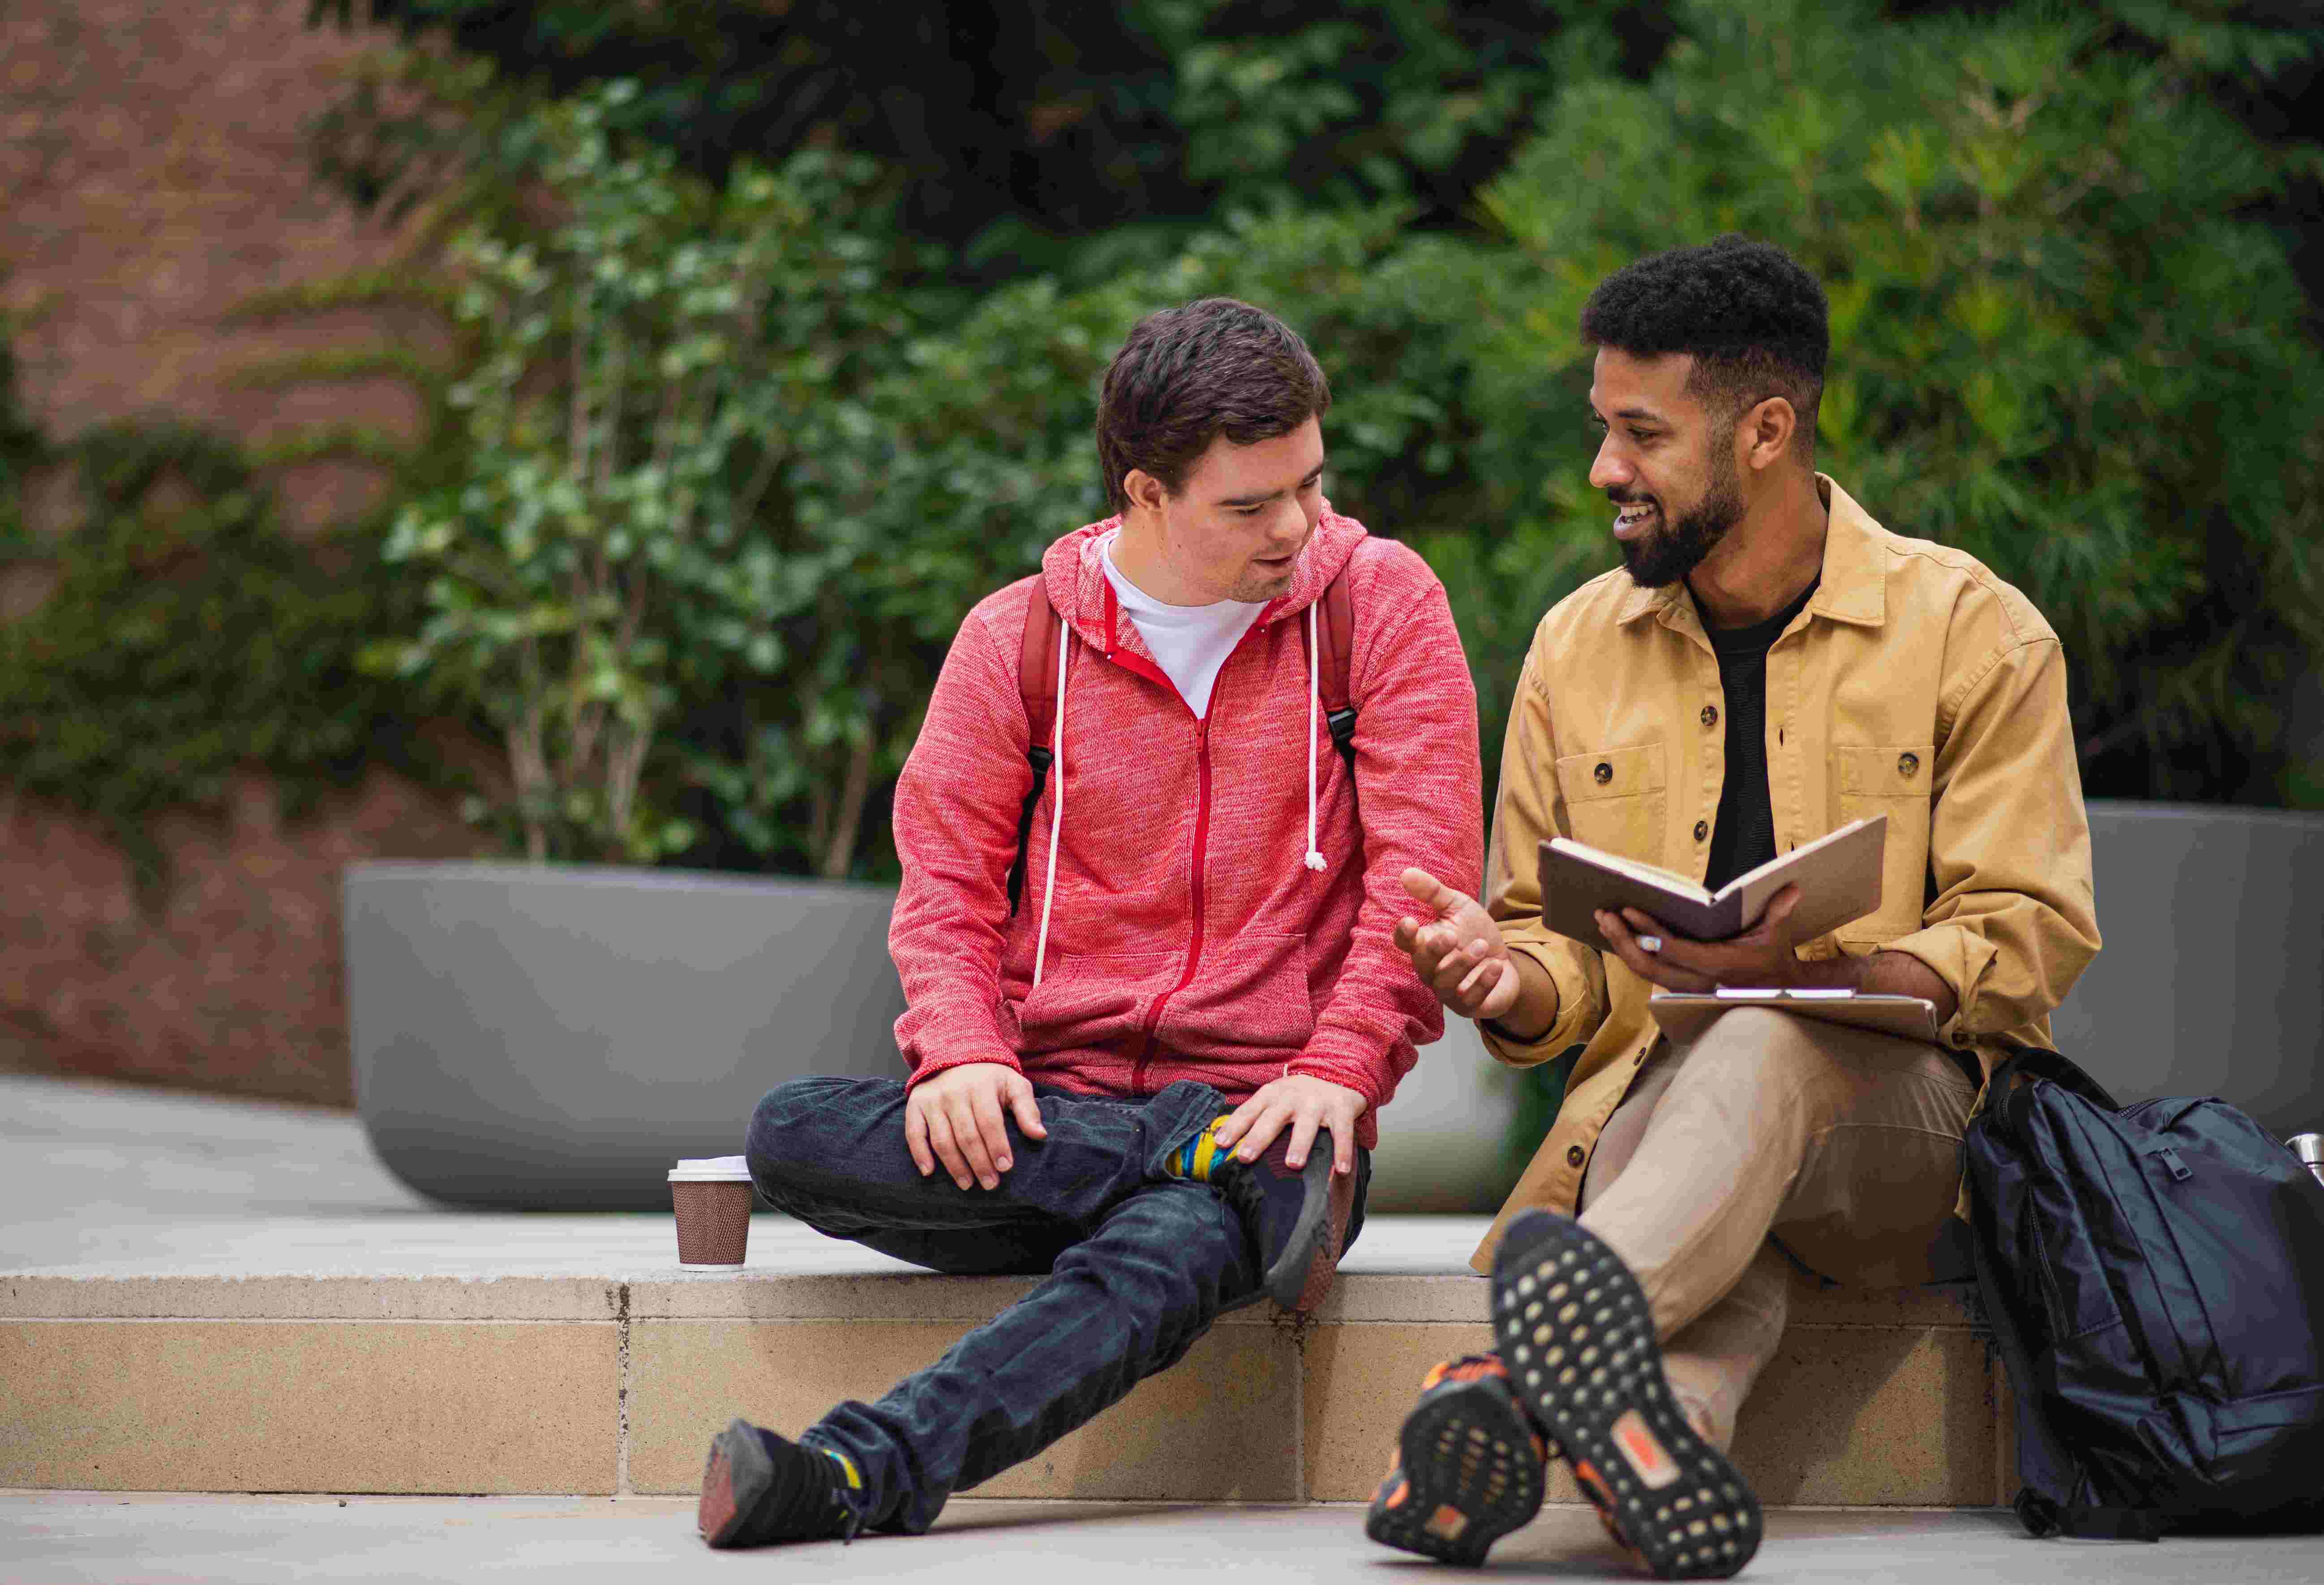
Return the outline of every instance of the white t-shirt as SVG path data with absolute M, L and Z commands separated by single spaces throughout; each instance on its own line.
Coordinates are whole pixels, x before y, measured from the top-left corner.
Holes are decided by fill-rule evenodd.
M 1120 573 L 1112 556 L 1118 528 L 1102 544 L 1102 566 L 1121 608 L 1130 617 L 1160 666 L 1198 719 L 1205 718 L 1212 692 L 1222 663 L 1268 604 L 1224 600 L 1200 606 L 1175 606 L 1152 598 Z

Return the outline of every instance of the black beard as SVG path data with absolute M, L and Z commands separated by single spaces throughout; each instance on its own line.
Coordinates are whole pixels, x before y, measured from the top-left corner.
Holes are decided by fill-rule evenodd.
M 1699 505 L 1662 530 L 1619 544 L 1626 569 L 1635 584 L 1646 588 L 1665 587 L 1688 576 L 1741 520 L 1745 506 L 1732 479 L 1718 481 Z

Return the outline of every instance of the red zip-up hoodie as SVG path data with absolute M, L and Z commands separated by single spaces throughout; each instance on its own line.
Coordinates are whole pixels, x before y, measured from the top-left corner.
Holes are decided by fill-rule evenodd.
M 1367 1101 L 1358 1143 L 1376 1142 L 1376 1117 L 1424 1045 L 1443 1035 L 1442 1006 L 1390 938 L 1397 918 L 1415 910 L 1398 876 L 1416 864 L 1472 896 L 1480 883 L 1482 823 L 1475 697 L 1466 659 L 1441 585 L 1418 555 L 1326 507 L 1296 566 L 1290 593 L 1268 604 L 1220 669 L 1205 721 L 1197 721 L 1114 598 L 1097 546 L 1119 518 L 1080 529 L 1050 546 L 1038 576 L 1067 627 L 1056 763 L 1035 814 L 1020 907 L 1011 917 L 1005 889 L 1023 799 L 1031 788 L 1030 729 L 1017 675 L 1030 576 L 981 601 L 961 624 L 895 794 L 893 829 L 904 875 L 889 939 L 908 1006 L 894 1031 L 915 1083 L 967 1062 L 1002 1061 L 1038 1082 L 1086 1094 L 1138 1099 L 1183 1077 L 1213 1084 L 1232 1103 L 1286 1073 L 1305 1073 L 1360 1092 Z M 1315 703 L 1307 636 L 1312 604 L 1345 566 L 1352 614 L 1351 697 L 1357 709 L 1355 789 Z

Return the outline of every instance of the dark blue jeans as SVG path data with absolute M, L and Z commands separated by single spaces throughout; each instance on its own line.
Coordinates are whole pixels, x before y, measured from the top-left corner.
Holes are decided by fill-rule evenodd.
M 954 1490 L 973 1487 L 1047 1447 L 1128 1394 L 1138 1381 L 1176 1362 L 1219 1315 L 1260 1297 L 1263 1266 L 1238 1215 L 1214 1188 L 1167 1175 L 1163 1160 L 1229 1105 L 1213 1087 L 1182 1081 L 1139 1102 L 1036 1089 L 1048 1138 L 1034 1141 L 1010 1126 L 1013 1166 L 994 1191 L 960 1190 L 943 1168 L 923 1178 L 905 1146 L 905 1085 L 893 1081 L 812 1077 L 780 1085 L 760 1102 L 746 1139 L 755 1184 L 772 1206 L 822 1231 L 949 1275 L 1046 1275 L 1030 1293 L 873 1404 L 842 1402 L 803 1436 L 850 1456 L 863 1478 L 862 1524 L 918 1534 L 928 1528 Z M 1360 1228 L 1370 1156 L 1359 1149 L 1357 1197 L 1347 1243 Z

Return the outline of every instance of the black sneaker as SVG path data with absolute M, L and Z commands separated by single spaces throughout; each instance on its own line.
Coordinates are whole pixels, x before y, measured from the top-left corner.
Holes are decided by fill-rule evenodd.
M 1452 1563 L 1480 1566 L 1494 1542 L 1531 1521 L 1542 1504 L 1549 1447 L 1526 1417 L 1500 1359 L 1489 1354 L 1467 1356 L 1438 1364 L 1424 1378 L 1421 1397 L 1401 1429 L 1398 1457 L 1369 1509 L 1365 1534 L 1376 1542 Z
M 1648 1302 L 1633 1275 L 1608 1246 L 1570 1218 L 1530 1211 L 1510 1222 L 1493 1264 L 1492 1319 L 1499 1347 L 1520 1401 L 1572 1461 L 1578 1482 L 1615 1538 L 1662 1579 L 1733 1576 L 1753 1557 L 1763 1533 L 1761 1509 L 1738 1470 L 1690 1424 L 1668 1389 Z
M 698 1530 L 706 1543 L 715 1548 L 736 1548 L 780 1542 L 838 1538 L 852 1542 L 861 1521 L 850 1492 L 860 1492 L 860 1477 L 848 1461 L 835 1452 L 798 1443 L 736 1418 L 711 1443 L 697 1509 Z
M 1265 1266 L 1264 1292 L 1282 1308 L 1296 1313 L 1309 1313 L 1320 1304 L 1333 1285 L 1352 1211 L 1356 1176 L 1333 1172 L 1333 1142 L 1328 1129 L 1316 1132 L 1303 1168 L 1292 1170 L 1286 1162 L 1292 1130 L 1286 1127 L 1256 1161 L 1246 1164 L 1229 1156 L 1213 1167 L 1211 1180 L 1240 1213 L 1258 1245 Z

